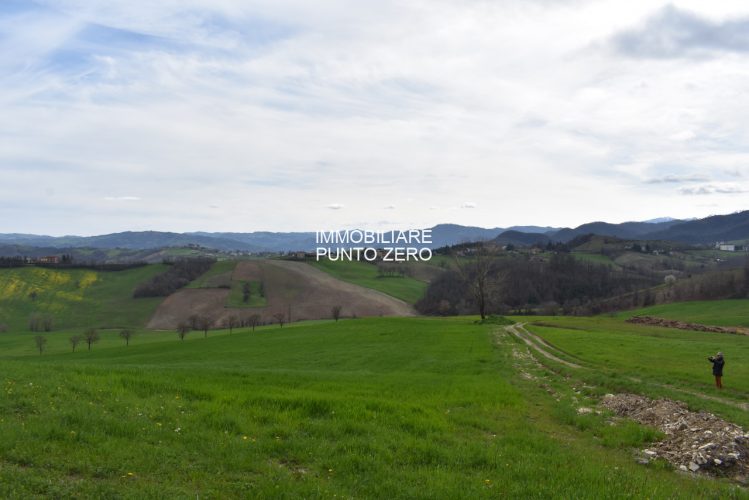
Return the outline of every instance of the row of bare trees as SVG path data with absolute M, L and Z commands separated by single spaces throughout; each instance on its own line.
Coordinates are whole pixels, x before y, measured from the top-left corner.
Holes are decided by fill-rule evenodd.
M 184 340 L 188 333 L 194 330 L 203 331 L 205 338 L 214 322 L 208 315 L 191 315 L 188 320 L 179 323 L 176 330 L 180 340 Z M 261 324 L 262 316 L 256 313 L 243 318 L 236 315 L 231 315 L 224 319 L 221 324 L 225 328 L 229 329 L 229 333 L 233 334 L 233 329 L 237 327 L 251 327 L 253 332 Z M 80 343 L 84 342 L 90 351 L 93 344 L 97 343 L 100 339 L 99 331 L 94 328 L 89 328 L 82 334 L 77 334 L 68 338 L 74 353 Z M 41 334 L 34 337 L 36 347 L 40 355 L 46 350 L 47 338 Z M 127 347 L 136 332 L 130 329 L 121 329 L 118 335 L 124 340 Z M 331 316 L 336 322 L 341 318 L 342 306 L 336 305 L 331 308 Z M 287 322 L 286 313 L 278 312 L 272 316 L 281 327 Z
M 75 352 L 78 345 L 82 342 L 86 344 L 90 352 L 93 344 L 97 343 L 100 339 L 100 335 L 98 330 L 94 328 L 89 328 L 82 334 L 77 334 L 68 338 L 73 352 Z M 46 349 L 47 339 L 48 338 L 42 335 L 36 335 L 34 339 L 36 347 L 41 355 Z M 127 347 L 135 333 L 132 329 L 122 329 L 119 333 L 119 335 L 125 342 Z
M 53 317 L 48 314 L 37 313 L 33 313 L 29 318 L 28 326 L 30 331 L 35 332 L 47 332 L 52 331 L 53 325 Z
M 205 337 L 207 337 L 208 331 L 215 325 L 216 321 L 206 314 L 193 314 L 185 321 L 180 322 L 177 327 L 178 336 L 183 340 L 189 331 L 203 331 Z M 255 313 L 245 316 L 241 316 L 234 314 L 230 315 L 222 320 L 220 326 L 229 330 L 229 334 L 233 333 L 233 328 L 238 328 L 251 327 L 254 333 L 256 327 L 262 324 L 262 317 L 259 313 Z M 289 321 L 289 316 L 284 312 L 279 311 L 272 315 L 273 320 L 281 327 Z M 331 316 L 336 322 L 340 319 L 343 308 L 339 305 L 336 305 L 331 308 Z

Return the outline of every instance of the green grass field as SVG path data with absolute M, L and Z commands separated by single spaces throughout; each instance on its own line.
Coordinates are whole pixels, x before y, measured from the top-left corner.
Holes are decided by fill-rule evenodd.
M 648 307 L 634 312 L 622 313 L 623 317 L 630 317 L 634 315 L 646 315 L 678 320 L 689 322 L 709 325 L 728 326 L 740 326 L 749 327 L 749 299 L 737 299 L 735 300 L 703 301 L 684 302 Z
M 265 307 L 267 304 L 267 300 L 265 296 L 261 294 L 261 282 L 257 281 L 232 281 L 231 290 L 228 300 L 227 306 L 240 308 L 244 307 L 248 307 L 252 308 L 257 307 Z M 249 283 L 251 292 L 248 302 L 244 303 L 244 294 L 243 289 L 245 283 Z
M 573 256 L 578 259 L 585 262 L 589 262 L 597 264 L 603 264 L 611 266 L 615 266 L 615 265 L 611 258 L 605 255 L 599 253 L 583 252 L 577 251 L 572 253 Z
M 380 291 L 411 304 L 421 299 L 426 290 L 427 283 L 410 277 L 391 276 L 385 277 L 380 277 L 376 266 L 365 262 L 351 261 L 332 261 L 325 259 L 318 261 L 313 261 L 309 264 L 330 274 L 338 279 L 368 288 Z
M 163 298 L 132 299 L 132 293 L 136 285 L 166 270 L 164 265 L 151 265 L 125 271 L 107 272 L 75 269 L 63 270 L 35 267 L 0 269 L 0 322 L 8 325 L 11 331 L 28 330 L 29 317 L 35 312 L 52 315 L 54 330 L 78 327 L 142 327 Z M 36 298 L 32 299 L 30 294 L 36 292 Z
M 47 354 L 33 354 L 33 335 L 8 333 L 0 336 L 0 497 L 213 498 L 577 498 L 652 497 L 656 498 L 747 497 L 728 482 L 679 476 L 658 462 L 645 467 L 635 463 L 629 447 L 642 446 L 657 434 L 634 424 L 609 425 L 604 417 L 575 415 L 578 403 L 564 379 L 558 381 L 560 397 L 517 375 L 509 337 L 495 335 L 496 326 L 474 325 L 473 319 L 380 318 L 259 328 L 254 334 L 246 330 L 214 332 L 205 340 L 197 332 L 181 343 L 174 334 L 140 332 L 128 348 L 110 331 L 92 351 L 73 352 L 52 332 Z
M 524 319 L 529 322 L 527 328 L 567 355 L 568 360 L 582 365 L 586 368 L 574 374 L 588 382 L 623 391 L 631 391 L 656 396 L 667 396 L 687 401 L 696 408 L 717 412 L 749 428 L 749 416 L 747 412 L 709 398 L 715 397 L 739 403 L 749 402 L 749 336 L 699 332 L 626 323 L 624 319 L 633 315 L 632 312 L 614 317 L 601 316 L 590 318 L 561 317 Z M 714 311 L 723 311 L 724 325 L 738 325 L 744 320 L 741 312 L 749 301 L 730 301 L 680 303 L 639 310 L 635 314 L 649 314 L 692 321 L 711 319 Z M 710 362 L 705 359 L 719 351 L 725 352 L 724 390 L 715 391 Z M 686 393 L 706 394 L 708 398 L 700 398 Z
M 222 260 L 214 263 L 208 271 L 201 276 L 190 283 L 186 288 L 214 288 L 223 285 L 225 286 L 230 284 L 231 280 L 231 274 L 236 266 L 238 261 L 234 260 Z

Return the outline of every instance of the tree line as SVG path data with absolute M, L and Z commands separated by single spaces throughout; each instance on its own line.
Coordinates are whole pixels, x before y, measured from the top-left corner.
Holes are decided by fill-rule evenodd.
M 181 259 L 171 262 L 164 262 L 169 264 L 169 268 L 164 272 L 136 286 L 133 295 L 134 298 L 168 296 L 183 287 L 209 270 L 215 259 L 205 258 L 191 258 L 189 259 Z
M 0 257 L 0 268 L 14 268 L 32 266 L 57 269 L 82 269 L 100 271 L 121 271 L 146 266 L 148 263 L 141 261 L 136 261 L 124 263 L 108 263 L 92 261 L 77 261 L 73 259 L 72 255 L 63 254 L 59 263 L 40 263 L 26 257 Z
M 179 340 L 184 341 L 188 334 L 195 330 L 203 332 L 205 338 L 208 338 L 208 331 L 216 326 L 216 321 L 206 314 L 193 314 L 186 321 L 182 321 L 177 325 L 176 332 Z M 254 333 L 256 327 L 267 324 L 257 312 L 245 316 L 231 315 L 222 320 L 220 326 L 229 330 L 229 334 L 233 334 L 233 329 L 239 327 L 251 327 Z M 96 328 L 88 328 L 81 334 L 76 334 L 69 337 L 69 341 L 73 352 L 75 352 L 79 344 L 84 343 L 88 346 L 88 350 L 101 339 L 99 332 Z M 129 345 L 136 332 L 130 328 L 120 329 L 118 336 L 124 340 L 126 347 Z M 47 337 L 42 335 L 36 335 L 33 340 L 40 355 L 46 350 L 47 342 Z M 271 316 L 282 329 L 288 319 L 286 313 L 279 311 Z M 342 306 L 336 305 L 331 308 L 331 317 L 338 323 L 342 312 Z M 31 330 L 35 331 L 50 331 L 48 330 Z
M 615 270 L 611 266 L 581 261 L 569 253 L 561 252 L 551 253 L 547 260 L 524 254 L 518 256 L 499 258 L 486 249 L 478 249 L 471 258 L 461 263 L 456 258 L 457 268 L 447 270 L 430 283 L 425 295 L 416 305 L 417 310 L 423 314 L 440 315 L 479 314 L 483 317 L 490 314 L 528 314 L 534 312 L 576 314 L 590 313 L 593 305 L 602 299 L 623 294 L 658 284 L 658 278 L 631 272 Z

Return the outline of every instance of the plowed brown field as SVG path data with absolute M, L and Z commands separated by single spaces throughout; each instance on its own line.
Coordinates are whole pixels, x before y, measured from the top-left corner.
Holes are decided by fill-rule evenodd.
M 341 317 L 390 316 L 408 316 L 416 314 L 409 304 L 377 291 L 341 281 L 305 263 L 279 260 L 260 260 L 239 262 L 232 275 L 233 280 L 263 281 L 268 306 L 260 308 L 227 308 L 226 304 L 230 291 L 226 289 L 183 289 L 166 298 L 157 309 L 147 326 L 153 329 L 174 329 L 180 321 L 186 321 L 193 314 L 208 315 L 217 327 L 230 315 L 245 317 L 255 313 L 260 314 L 263 322 L 268 323 L 275 322 L 273 315 L 280 312 L 290 316 L 292 321 L 331 318 L 331 309 L 339 304 L 342 308 Z

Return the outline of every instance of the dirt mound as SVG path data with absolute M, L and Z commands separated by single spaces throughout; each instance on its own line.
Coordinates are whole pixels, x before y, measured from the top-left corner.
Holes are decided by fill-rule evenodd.
M 730 327 L 712 326 L 699 324 L 648 316 L 636 316 L 625 320 L 630 323 L 681 329 L 706 332 L 723 333 L 745 335 L 749 335 L 749 329 L 737 327 Z
M 640 423 L 657 428 L 666 434 L 665 439 L 642 451 L 647 459 L 661 457 L 683 471 L 704 472 L 719 475 L 729 475 L 744 476 L 749 472 L 749 435 L 740 427 L 719 418 L 711 413 L 689 411 L 685 403 L 666 399 L 655 400 L 632 394 L 607 394 L 602 401 L 603 406 L 615 412 L 617 415 L 630 418 Z

